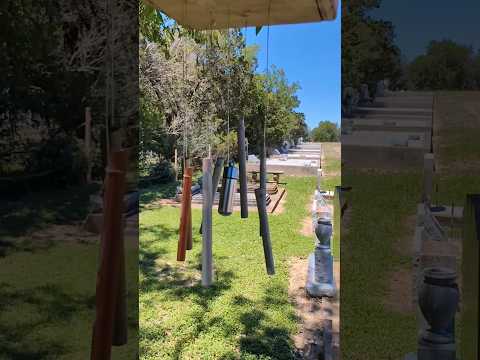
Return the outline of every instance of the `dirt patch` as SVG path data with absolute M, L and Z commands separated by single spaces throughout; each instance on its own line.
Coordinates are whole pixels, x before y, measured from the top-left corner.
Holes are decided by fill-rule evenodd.
M 390 275 L 387 294 L 385 298 L 385 306 L 393 311 L 403 314 L 409 315 L 414 314 L 414 296 L 413 292 L 414 272 L 413 263 L 402 268 L 396 269 Z M 394 251 L 398 254 L 409 257 L 413 256 L 413 243 L 416 221 L 416 215 L 410 215 L 404 221 L 403 232 L 404 236 L 397 239 L 393 246 Z
M 321 351 L 322 337 L 322 325 L 324 321 L 328 319 L 332 320 L 333 342 L 335 351 L 338 352 L 339 346 L 339 297 L 332 299 L 322 298 L 324 299 L 311 298 L 307 296 L 305 289 L 307 275 L 308 259 L 304 258 L 293 258 L 290 263 L 290 277 L 288 294 L 291 301 L 294 304 L 300 324 L 300 332 L 292 337 L 296 348 L 302 355 L 302 359 L 318 359 Z M 338 290 L 340 287 L 340 266 L 338 262 L 334 263 L 334 274 Z
M 415 230 L 416 222 L 416 214 L 407 217 L 404 221 L 403 232 L 403 236 L 397 239 L 394 244 L 394 252 L 403 256 L 413 256 L 414 243 L 413 242 Z
M 52 225 L 46 228 L 36 231 L 27 237 L 36 244 L 40 244 L 50 242 L 69 242 L 92 243 L 98 241 L 98 235 L 88 232 L 82 229 L 81 225 Z M 26 240 L 27 236 L 23 239 Z
M 308 237 L 312 236 L 312 220 L 310 217 L 306 217 L 303 221 L 302 223 L 302 227 L 300 231 L 300 234 L 304 236 Z
M 413 271 L 410 269 L 402 269 L 394 272 L 390 278 L 388 295 L 385 301 L 385 306 L 389 309 L 402 314 L 410 315 L 414 313 L 413 290 Z
M 267 208 L 268 214 L 277 215 L 282 214 L 285 209 L 285 204 L 287 193 L 286 188 L 279 187 L 277 194 L 270 194 L 271 201 Z M 147 209 L 153 209 L 160 208 L 164 206 L 181 207 L 181 203 L 173 197 L 169 199 L 159 199 L 147 204 L 142 208 Z M 192 208 L 197 209 L 202 209 L 202 204 L 198 203 L 192 203 Z M 248 209 L 252 212 L 256 212 L 258 211 L 256 206 L 249 206 Z M 234 206 L 233 209 L 234 212 L 240 212 L 240 206 Z M 219 205 L 214 204 L 214 208 Z

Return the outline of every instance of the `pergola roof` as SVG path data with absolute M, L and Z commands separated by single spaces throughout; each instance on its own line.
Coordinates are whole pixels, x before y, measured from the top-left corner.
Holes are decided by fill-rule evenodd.
M 335 19 L 337 14 L 338 0 L 144 0 L 184 26 L 200 30 L 229 28 L 239 28 L 247 26 L 260 26 L 280 24 L 289 24 L 315 22 Z M 268 9 L 270 5 L 270 16 Z

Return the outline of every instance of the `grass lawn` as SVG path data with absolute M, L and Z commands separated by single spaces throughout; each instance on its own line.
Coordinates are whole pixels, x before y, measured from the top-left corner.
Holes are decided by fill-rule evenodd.
M 36 231 L 59 224 L 72 224 L 84 217 L 88 207 L 88 194 L 92 189 L 82 187 L 57 191 L 33 193 L 19 201 L 9 203 L 10 211 L 7 207 L 1 208 L 0 219 L 3 228 L 0 234 L 0 334 L 0 359 L 45 359 L 84 360 L 90 357 L 91 336 L 94 317 L 96 276 L 99 252 L 98 243 L 90 244 L 75 242 L 32 241 L 30 235 Z M 137 333 L 138 303 L 138 252 L 135 246 L 129 245 L 126 252 L 127 271 L 129 330 L 129 342 L 127 346 L 114 348 L 112 359 L 133 359 L 138 352 Z
M 287 177 L 287 192 L 284 213 L 269 217 L 276 270 L 276 275 L 272 277 L 266 276 L 262 243 L 258 233 L 258 216 L 256 212 L 251 212 L 248 219 L 240 219 L 238 212 L 229 217 L 222 217 L 214 211 L 213 226 L 214 262 L 216 282 L 212 288 L 204 289 L 199 285 L 201 258 L 201 238 L 198 233 L 201 212 L 198 208 L 193 210 L 194 249 L 188 253 L 185 264 L 175 262 L 180 208 L 166 207 L 143 211 L 140 217 L 140 292 L 139 296 L 140 320 L 140 356 L 142 360 L 168 359 L 294 359 L 294 349 L 290 336 L 297 332 L 297 321 L 293 307 L 288 298 L 288 281 L 289 259 L 298 256 L 306 257 L 313 249 L 313 239 L 300 235 L 302 220 L 309 215 L 308 207 L 315 185 L 315 177 L 299 178 Z M 337 177 L 324 182 L 330 189 L 341 180 Z
M 480 136 L 480 91 L 441 91 L 436 93 L 434 131 L 434 151 L 438 168 L 438 172 L 453 175 L 460 173 L 470 175 L 474 173 L 478 176 L 480 172 L 480 143 L 478 140 Z
M 391 277 L 394 271 L 411 268 L 412 260 L 410 256 L 404 255 L 395 249 L 403 238 L 413 236 L 406 227 L 406 218 L 416 212 L 416 206 L 421 194 L 420 189 L 421 179 L 420 174 L 344 174 L 342 178 L 343 185 L 348 185 L 354 187 L 347 196 L 347 200 L 350 205 L 347 228 L 342 228 L 342 239 L 341 256 L 342 260 L 341 283 L 341 307 L 340 328 L 342 359 L 347 360 L 382 359 L 400 359 L 409 351 L 414 351 L 416 344 L 416 322 L 415 313 L 409 314 L 397 312 L 385 305 Z

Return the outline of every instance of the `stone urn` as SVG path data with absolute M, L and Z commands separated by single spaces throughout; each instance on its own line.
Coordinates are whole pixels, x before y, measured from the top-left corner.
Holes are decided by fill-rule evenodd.
M 459 300 L 459 290 L 456 281 L 456 271 L 446 268 L 437 267 L 435 268 L 427 268 L 424 272 L 424 281 L 419 290 L 419 305 L 423 315 L 430 326 L 427 336 L 430 337 L 432 336 L 439 340 L 443 338 L 443 342 L 454 337 L 453 330 L 454 320 Z
M 330 240 L 332 233 L 332 224 L 330 219 L 323 218 L 319 218 L 316 223 L 315 228 L 315 234 L 318 241 L 320 245 L 326 246 L 330 246 Z

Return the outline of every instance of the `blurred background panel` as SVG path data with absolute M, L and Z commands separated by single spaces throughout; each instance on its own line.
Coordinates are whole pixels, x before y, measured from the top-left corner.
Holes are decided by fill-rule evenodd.
M 0 215 L 0 330 L 3 335 L 0 344 L 0 357 L 6 359 L 34 358 L 85 359 L 90 357 L 95 309 L 96 277 L 100 262 L 100 234 L 102 230 L 104 177 L 111 149 L 129 148 L 131 156 L 128 162 L 124 235 L 128 317 L 128 344 L 113 349 L 113 359 L 132 359 L 138 356 L 137 324 L 138 320 L 138 202 L 134 201 L 136 192 L 138 125 L 138 1 L 109 0 L 104 2 L 58 0 L 54 1 L 4 1 L 0 6 L 0 73 Z
M 353 187 L 347 196 L 347 208 L 342 225 L 342 256 L 341 345 L 343 359 L 411 359 L 429 352 L 434 358 L 477 357 L 465 356 L 465 344 L 472 344 L 478 322 L 467 315 L 478 306 L 478 297 L 472 296 L 478 289 L 478 258 L 474 258 L 478 239 L 465 231 L 475 227 L 473 218 L 466 211 L 467 194 L 480 194 L 480 149 L 476 140 L 480 132 L 480 46 L 476 16 L 479 11 L 479 2 L 465 0 L 453 6 L 431 1 L 420 2 L 373 1 L 342 1 L 342 185 Z M 432 309 L 449 296 L 433 296 L 443 292 L 450 292 L 451 297 L 443 311 L 436 313 Z M 461 332 L 464 323 L 470 330 Z M 434 336 L 436 340 L 425 345 Z

